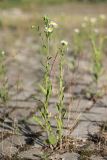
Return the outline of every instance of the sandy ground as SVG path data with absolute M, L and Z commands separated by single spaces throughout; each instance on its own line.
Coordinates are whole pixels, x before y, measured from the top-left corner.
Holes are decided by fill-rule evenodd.
M 85 16 L 98 16 L 99 14 L 103 14 L 107 15 L 107 5 L 103 4 L 98 5 L 64 4 L 59 6 L 58 6 L 33 7 L 33 9 L 28 11 L 22 10 L 18 8 L 4 10 L 0 10 L 0 19 L 2 23 L 0 30 L 0 48 L 6 51 L 7 57 L 6 63 L 8 72 L 7 74 L 9 82 L 11 98 L 6 107 L 1 105 L 0 112 L 1 117 L 0 128 L 0 152 L 2 157 L 12 157 L 27 158 L 35 160 L 40 158 L 35 153 L 41 154 L 41 148 L 40 144 L 43 143 L 37 139 L 37 133 L 42 129 L 36 125 L 32 118 L 40 104 L 40 102 L 31 98 L 34 94 L 37 99 L 41 93 L 38 93 L 38 84 L 41 80 L 43 74 L 41 70 L 41 59 L 44 57 L 40 53 L 40 47 L 37 36 L 34 31 L 31 30 L 31 26 L 36 23 L 37 24 L 41 24 L 41 17 L 45 14 L 47 14 L 55 20 L 62 28 L 60 34 L 60 40 L 63 36 L 64 39 L 70 40 L 72 36 L 72 32 L 74 28 L 80 26 Z M 95 101 L 95 99 L 87 99 L 84 94 L 84 91 L 90 83 L 92 81 L 90 71 L 90 63 L 88 55 L 84 55 L 80 58 L 79 67 L 75 77 L 73 77 L 73 73 L 68 69 L 66 71 L 65 82 L 66 86 L 65 97 L 65 104 L 68 109 L 71 108 L 71 113 L 70 124 L 71 126 L 75 124 L 75 117 L 77 117 L 81 114 L 79 119 L 79 123 L 75 126 L 72 132 L 71 136 L 78 138 L 86 139 L 89 133 L 93 134 L 99 131 L 99 124 L 107 120 L 106 111 L 107 113 L 107 95 L 105 94 L 102 98 Z M 100 86 L 107 86 L 106 81 L 106 70 L 100 80 Z M 53 113 L 55 113 L 54 108 L 56 101 L 56 97 L 53 97 L 50 101 L 50 108 Z M 34 134 L 34 139 L 31 140 L 35 142 L 31 145 L 27 145 L 27 140 L 29 140 L 29 134 Z M 77 79 L 74 85 L 70 85 L 73 78 Z M 21 130 L 20 131 L 21 136 L 17 136 L 17 129 Z M 72 95 L 77 98 L 72 102 Z M 66 130 L 67 119 L 65 119 L 65 132 Z M 45 138 L 39 134 L 40 140 Z M 69 53 L 68 57 L 69 59 L 73 56 Z M 103 157 L 107 158 L 107 151 Z M 16 128 L 14 129 L 15 124 L 18 124 Z M 106 68 L 106 58 L 104 64 Z M 55 125 L 54 120 L 52 125 Z M 76 155 L 77 157 L 81 155 Z

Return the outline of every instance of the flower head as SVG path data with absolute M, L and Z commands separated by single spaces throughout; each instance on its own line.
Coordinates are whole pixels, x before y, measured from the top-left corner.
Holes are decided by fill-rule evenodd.
M 76 29 L 75 27 L 74 32 L 78 34 L 79 32 L 80 34 L 80 31 L 77 27 Z
M 94 17 L 90 18 L 90 20 L 91 24 L 95 24 L 97 20 L 95 17 Z
M 32 25 L 31 28 L 34 29 L 37 27 L 34 25 Z
M 105 20 L 106 18 L 107 17 L 103 14 L 102 13 L 99 17 L 100 19 Z
M 99 32 L 98 28 L 95 28 L 94 31 L 97 35 Z
M 50 21 L 49 26 L 55 28 L 59 27 L 58 26 L 58 24 L 53 21 Z
M 83 29 L 84 28 L 86 27 L 86 23 L 82 23 L 81 25 Z
M 45 22 L 45 30 L 44 30 L 46 34 L 47 37 L 49 37 L 53 31 L 55 27 L 56 28 L 57 28 L 57 24 L 53 21 L 49 21 L 49 18 L 46 24 Z
M 53 32 L 53 28 L 51 27 L 47 28 L 49 27 L 45 27 L 45 32 L 48 33 L 52 33 Z
M 66 46 L 68 45 L 68 42 L 64 40 L 62 40 L 61 43 L 61 45 Z
M 2 50 L 1 53 L 4 57 L 5 53 L 4 50 L 3 52 Z
M 84 21 L 88 22 L 89 20 L 89 19 L 86 15 L 84 18 Z

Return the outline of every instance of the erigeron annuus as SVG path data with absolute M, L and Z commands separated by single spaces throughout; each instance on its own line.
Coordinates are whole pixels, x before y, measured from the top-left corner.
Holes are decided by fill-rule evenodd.
M 74 32 L 78 34 L 79 32 L 80 34 L 80 31 L 77 27 L 76 29 L 75 27 Z
M 93 25 L 94 24 L 98 21 L 97 20 L 95 17 L 91 17 L 93 18 L 90 18 L 90 21 Z
M 99 17 L 100 19 L 105 20 L 106 18 L 107 17 L 103 14 L 102 13 Z
M 68 42 L 64 40 L 62 40 L 61 43 L 63 46 L 67 46 L 68 44 Z
M 49 26 L 55 28 L 59 27 L 58 26 L 58 24 L 53 21 L 50 21 Z
M 53 32 L 53 28 L 51 27 L 47 28 L 49 27 L 45 27 L 45 32 L 48 33 L 52 33 Z

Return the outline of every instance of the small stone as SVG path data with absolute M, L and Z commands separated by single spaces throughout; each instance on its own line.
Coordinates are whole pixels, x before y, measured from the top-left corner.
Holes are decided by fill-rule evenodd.
M 21 159 L 25 159 L 36 160 L 40 160 L 42 155 L 41 148 L 37 148 L 36 147 L 32 148 L 26 151 L 24 151 L 20 153 L 19 153 L 18 157 Z
M 72 152 L 73 153 L 66 152 L 68 153 L 65 153 L 61 156 L 62 160 L 78 160 L 80 156 L 78 153 Z
M 10 157 L 16 153 L 17 153 L 18 149 L 15 147 L 13 143 L 11 143 L 9 138 L 8 138 L 4 140 L 0 143 L 0 153 L 1 153 L 6 156 L 9 156 Z
M 90 157 L 90 160 L 104 160 L 104 158 L 99 156 L 93 155 Z

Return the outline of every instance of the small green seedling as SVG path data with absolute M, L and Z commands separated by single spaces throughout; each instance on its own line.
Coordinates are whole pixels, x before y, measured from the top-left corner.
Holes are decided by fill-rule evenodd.
M 6 104 L 6 102 L 7 102 L 9 97 L 8 92 L 8 80 L 6 76 L 6 71 L 5 60 L 6 56 L 4 51 L 0 51 L 0 103 Z

